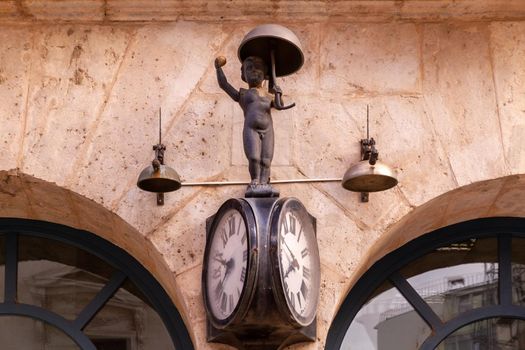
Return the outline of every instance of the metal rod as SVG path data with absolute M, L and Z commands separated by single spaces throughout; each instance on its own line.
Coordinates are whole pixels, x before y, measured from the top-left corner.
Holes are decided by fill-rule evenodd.
M 216 182 L 182 182 L 181 185 L 184 186 L 225 186 L 242 185 L 246 185 L 250 184 L 250 181 L 218 181 Z M 343 178 L 324 178 L 322 179 L 295 179 L 277 180 L 271 181 L 271 184 L 278 184 L 299 183 L 311 183 L 334 182 L 341 182 Z
M 367 140 L 369 140 L 370 139 L 369 134 L 369 106 L 367 103 Z
M 161 107 L 159 107 L 159 145 L 162 144 L 161 138 L 161 134 L 162 130 L 161 129 L 162 125 L 161 112 Z

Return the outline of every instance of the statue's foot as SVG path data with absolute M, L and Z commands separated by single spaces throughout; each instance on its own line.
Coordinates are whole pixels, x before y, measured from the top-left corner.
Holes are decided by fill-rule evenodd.
M 279 197 L 279 191 L 275 189 L 269 184 L 258 184 L 254 185 L 250 184 L 247 188 L 245 195 L 246 198 L 255 197 Z

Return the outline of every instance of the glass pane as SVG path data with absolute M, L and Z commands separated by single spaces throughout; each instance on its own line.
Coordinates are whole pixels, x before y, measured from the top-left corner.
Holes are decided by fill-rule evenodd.
M 114 269 L 102 260 L 80 249 L 52 240 L 35 237 L 19 235 L 19 244 L 18 287 L 18 302 L 38 306 L 56 313 L 69 320 L 74 320 L 102 288 L 106 284 Z
M 104 344 L 105 347 L 101 347 L 96 349 L 127 350 L 137 349 L 146 350 L 175 350 L 170 337 L 162 321 L 155 310 L 142 300 L 142 294 L 135 293 L 137 289 L 128 281 L 108 302 L 97 314 L 87 326 L 84 332 L 98 344 Z
M 525 321 L 515 319 L 503 318 L 494 318 L 473 323 L 464 327 L 459 329 L 444 340 L 436 349 L 439 350 L 521 350 L 525 349 Z
M 431 330 L 427 325 L 413 309 L 403 296 L 390 283 L 384 283 L 376 292 L 373 298 L 363 306 L 352 322 L 345 336 L 341 349 L 344 350 L 417 350 L 422 343 L 430 334 Z
M 512 242 L 512 266 L 513 294 L 513 303 L 521 305 L 525 305 L 525 250 L 525 239 L 519 238 L 514 238 Z
M 36 349 L 55 350 L 79 350 L 80 348 L 66 334 L 54 327 L 37 320 L 29 318 L 16 316 L 0 316 L 0 328 L 1 350 L 32 350 Z
M 472 239 L 440 248 L 414 261 L 402 269 L 401 273 L 411 285 L 429 304 L 442 320 L 447 321 L 466 311 L 484 306 L 498 304 L 498 270 L 497 239 L 493 238 L 487 239 Z
M 4 302 L 5 282 L 5 235 L 0 235 L 0 302 Z

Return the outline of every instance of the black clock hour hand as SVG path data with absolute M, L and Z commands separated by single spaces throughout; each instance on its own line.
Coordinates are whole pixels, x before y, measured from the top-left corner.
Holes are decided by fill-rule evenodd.
M 234 265 L 234 261 L 233 258 L 232 258 L 227 261 L 224 260 L 224 264 L 226 267 L 226 269 L 222 282 L 223 284 L 224 282 L 230 273 L 233 269 Z
M 289 273 L 295 270 L 293 263 L 291 262 L 285 274 L 283 279 L 286 279 L 288 277 Z
M 292 258 L 292 260 L 296 261 L 294 260 L 296 260 L 294 255 L 291 250 L 287 244 L 285 239 L 282 239 L 282 241 L 289 252 Z

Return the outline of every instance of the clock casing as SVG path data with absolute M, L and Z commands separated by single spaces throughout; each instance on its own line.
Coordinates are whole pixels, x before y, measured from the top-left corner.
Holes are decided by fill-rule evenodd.
M 202 280 L 204 303 L 206 311 L 213 326 L 220 329 L 240 321 L 246 313 L 252 299 L 257 270 L 256 237 L 255 218 L 249 205 L 241 199 L 230 199 L 223 204 L 215 215 L 207 220 L 207 242 L 204 254 Z
M 311 216 L 296 198 L 267 198 L 243 198 L 227 200 L 212 217 L 208 218 L 206 225 L 206 244 L 202 278 L 204 301 L 207 314 L 207 340 L 211 342 L 227 344 L 239 349 L 254 349 L 277 350 L 296 343 L 313 341 L 317 339 L 316 314 L 319 285 L 319 266 L 315 259 L 306 263 L 306 257 L 312 252 L 313 256 L 319 255 L 315 238 L 315 218 Z M 210 293 L 217 284 L 206 280 L 211 272 L 218 267 L 223 270 L 215 275 L 221 280 L 224 278 L 225 266 L 230 257 L 227 253 L 229 243 L 217 245 L 224 250 L 224 256 L 213 255 L 214 237 L 229 234 L 228 218 L 232 215 L 231 208 L 242 212 L 246 225 L 249 244 L 246 280 L 236 306 L 227 308 L 227 314 L 214 312 Z M 294 247 L 293 254 L 297 261 L 293 270 L 286 275 L 286 271 L 291 268 L 281 248 L 281 257 L 278 256 L 280 232 L 277 228 L 283 217 L 287 218 L 287 226 L 296 219 L 296 230 L 301 226 L 305 231 L 301 233 L 299 249 Z M 308 307 L 294 308 L 291 299 L 287 301 L 285 293 L 286 285 L 296 293 L 301 292 L 301 306 L 305 300 L 309 300 Z M 308 284 L 308 293 L 302 285 L 304 275 L 309 273 L 315 276 Z M 299 232 L 291 229 L 282 234 L 289 240 Z M 293 276 L 298 279 L 294 285 L 288 279 Z M 303 257 L 305 247 L 309 253 Z M 216 300 L 215 308 L 222 303 Z M 216 256 L 215 266 L 211 261 Z M 291 249 L 292 241 L 287 242 Z M 284 260 L 280 267 L 279 262 Z M 235 284 L 230 287 L 235 289 Z
M 270 235 L 270 258 L 272 269 L 273 290 L 278 308 L 289 321 L 298 326 L 307 326 L 313 322 L 315 318 L 318 304 L 320 283 L 320 260 L 316 234 L 316 220 L 307 211 L 300 201 L 294 198 L 283 198 L 276 202 L 272 212 Z

